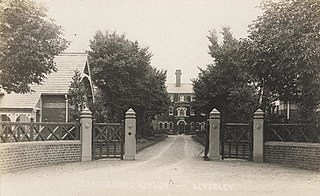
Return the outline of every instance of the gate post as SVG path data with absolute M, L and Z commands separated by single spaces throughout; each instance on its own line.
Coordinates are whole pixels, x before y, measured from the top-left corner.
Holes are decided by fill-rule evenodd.
M 220 151 L 220 113 L 217 109 L 213 109 L 210 113 L 209 121 L 210 125 L 209 134 L 209 159 L 212 160 L 221 160 Z
M 259 109 L 254 113 L 253 126 L 253 162 L 263 162 L 264 156 L 263 151 L 264 153 L 264 140 L 263 136 L 264 120 L 264 112 L 260 109 Z
M 125 149 L 124 160 L 135 160 L 136 150 L 136 114 L 133 109 L 129 109 L 126 113 L 125 118 Z
M 81 148 L 82 152 L 81 153 L 81 161 L 91 161 L 92 159 L 92 112 L 86 107 L 81 111 L 80 118 L 80 132 Z

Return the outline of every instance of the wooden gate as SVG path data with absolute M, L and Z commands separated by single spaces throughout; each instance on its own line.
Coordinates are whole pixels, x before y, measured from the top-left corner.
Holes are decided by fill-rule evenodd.
M 247 123 L 224 123 L 223 125 L 222 123 L 222 128 L 220 133 L 221 147 L 221 153 L 222 159 L 227 158 L 232 158 L 241 159 L 252 160 L 252 125 L 251 123 L 245 124 Z
M 93 148 L 93 159 L 110 158 L 119 158 L 123 159 L 124 151 L 124 124 L 122 123 L 94 123 L 93 126 L 93 136 L 92 134 L 93 140 L 92 146 Z

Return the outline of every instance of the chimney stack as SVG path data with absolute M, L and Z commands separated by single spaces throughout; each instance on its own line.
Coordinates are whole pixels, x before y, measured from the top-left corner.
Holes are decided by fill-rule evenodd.
M 176 70 L 176 74 L 175 72 L 176 76 L 176 87 L 181 87 L 181 74 L 182 76 L 181 70 Z

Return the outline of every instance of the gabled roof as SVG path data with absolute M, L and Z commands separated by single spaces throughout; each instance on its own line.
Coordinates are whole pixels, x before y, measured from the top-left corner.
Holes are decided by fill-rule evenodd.
M 166 84 L 167 86 L 167 92 L 170 93 L 190 93 L 190 94 L 194 93 L 193 89 L 193 85 L 190 83 L 181 83 L 181 86 L 179 87 L 176 86 L 176 83 L 168 83 Z
M 79 70 L 82 76 L 86 76 L 85 71 L 87 65 L 88 67 L 87 60 L 87 53 L 63 53 L 62 55 L 56 56 L 54 60 L 57 68 L 57 72 L 52 73 L 47 76 L 42 85 L 31 85 L 31 89 L 35 91 L 35 92 L 24 94 L 19 94 L 15 93 L 0 95 L 0 108 L 35 108 L 42 94 L 67 94 L 69 89 L 70 82 L 75 73 L 74 72 L 76 69 Z

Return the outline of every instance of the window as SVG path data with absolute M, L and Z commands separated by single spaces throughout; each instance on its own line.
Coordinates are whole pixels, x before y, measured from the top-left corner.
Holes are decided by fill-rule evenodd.
M 200 123 L 198 121 L 196 124 L 196 130 L 200 130 Z
M 170 101 L 173 102 L 174 100 L 174 95 L 170 95 Z
M 190 115 L 193 116 L 195 115 L 194 110 L 190 108 Z
M 187 96 L 186 100 L 187 98 L 187 102 L 191 102 L 191 96 Z
M 173 122 L 170 122 L 169 125 L 169 129 L 172 130 L 173 130 Z
M 161 121 L 159 124 L 159 129 L 163 129 L 163 123 Z
M 190 129 L 193 130 L 194 128 L 194 122 L 191 122 L 190 125 Z
M 205 122 L 202 122 L 200 125 L 200 130 L 203 131 L 205 130 Z
M 169 115 L 173 115 L 173 111 L 174 109 L 171 105 L 169 108 Z
M 164 129 L 168 129 L 168 123 L 166 121 L 164 124 Z
M 185 97 L 182 95 L 180 95 L 180 102 L 184 102 L 185 101 Z
M 178 94 L 174 94 L 174 102 L 178 102 L 179 98 Z
M 186 111 L 188 110 L 184 107 L 181 107 L 177 108 L 178 117 L 179 116 L 186 116 Z
M 30 118 L 29 120 L 30 114 L 26 115 L 27 114 L 17 114 L 16 117 L 17 115 L 16 122 L 30 122 Z
M 6 122 L 11 122 L 10 116 L 5 114 L 1 114 L 1 121 Z

